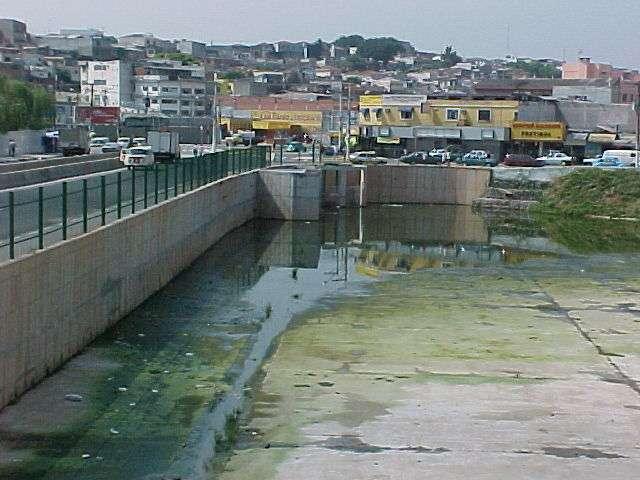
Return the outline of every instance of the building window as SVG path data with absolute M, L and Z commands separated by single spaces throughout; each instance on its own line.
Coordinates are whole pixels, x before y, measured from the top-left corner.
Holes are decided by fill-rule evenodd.
M 622 94 L 622 102 L 625 103 L 626 103 L 628 98 L 627 94 Z
M 94 65 L 94 71 L 106 71 L 107 69 L 108 68 L 104 65 Z
M 198 88 L 194 89 L 194 93 L 197 94 L 203 94 L 205 93 L 204 89 L 196 89 Z
M 151 100 L 151 103 L 154 104 L 158 104 L 158 99 L 155 99 L 155 98 Z
M 158 87 L 152 87 L 152 91 L 154 92 L 158 92 Z
M 171 99 L 162 99 L 161 103 L 164 104 L 177 104 L 177 100 Z
M 146 92 L 148 91 L 148 87 L 147 86 L 143 86 L 142 89 L 142 91 Z
M 182 94 L 184 94 L 188 95 L 192 94 L 192 89 L 187 88 L 183 88 L 182 90 Z
M 161 110 L 161 113 L 165 115 L 176 115 L 177 113 L 177 111 L 175 110 Z
M 95 79 L 93 83 L 96 86 L 106 86 L 107 84 L 106 80 Z
M 413 109 L 411 108 L 400 109 L 400 118 L 404 120 L 409 120 L 413 118 Z
M 478 121 L 481 122 L 490 122 L 491 120 L 491 112 L 492 111 L 484 109 L 486 110 L 479 110 L 478 113 Z
M 188 110 L 182 110 L 181 115 L 184 116 L 190 116 L 191 114 L 192 113 Z
M 449 121 L 456 121 L 458 120 L 460 115 L 460 111 L 457 109 L 447 109 L 446 112 L 446 119 Z
M 514 121 L 517 121 L 518 119 L 518 112 L 514 112 Z
M 183 100 L 182 103 L 183 106 L 190 106 L 191 104 L 191 102 L 187 100 Z

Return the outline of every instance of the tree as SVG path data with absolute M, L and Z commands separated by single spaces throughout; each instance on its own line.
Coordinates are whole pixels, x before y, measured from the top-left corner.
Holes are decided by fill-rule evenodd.
M 382 37 L 380 38 L 375 38 L 367 39 L 358 50 L 358 56 L 365 58 L 370 58 L 376 61 L 386 63 L 393 59 L 396 55 L 404 49 L 404 45 L 396 39 L 391 37 Z
M 178 52 L 174 52 L 172 53 L 158 53 L 154 55 L 154 58 L 159 59 L 164 59 L 169 60 L 178 61 L 182 63 L 182 65 L 192 65 L 202 63 L 198 59 L 189 54 Z
M 0 132 L 19 130 L 27 128 L 32 129 L 41 129 L 52 125 L 54 116 L 54 102 L 52 97 L 44 88 L 16 80 L 11 80 L 5 77 L 0 76 Z
M 342 36 L 334 42 L 336 46 L 344 48 L 357 47 L 361 47 L 365 42 L 365 38 L 359 35 L 351 35 L 347 36 Z
M 535 78 L 561 78 L 561 70 L 554 66 L 543 62 L 535 61 L 527 62 L 519 61 L 515 64 L 514 68 L 523 70 L 531 76 Z
M 453 50 L 453 46 L 449 45 L 444 50 L 441 56 L 441 61 L 445 67 L 451 67 L 457 64 L 463 60 L 457 53 L 457 51 Z

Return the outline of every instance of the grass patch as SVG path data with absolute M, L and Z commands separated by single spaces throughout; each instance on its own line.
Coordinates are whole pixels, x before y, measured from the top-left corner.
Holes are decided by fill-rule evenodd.
M 594 168 L 574 172 L 557 180 L 545 194 L 543 199 L 539 205 L 532 208 L 535 214 L 560 214 L 566 216 L 581 216 L 592 215 L 618 217 L 640 217 L 640 172 L 632 170 L 605 170 Z

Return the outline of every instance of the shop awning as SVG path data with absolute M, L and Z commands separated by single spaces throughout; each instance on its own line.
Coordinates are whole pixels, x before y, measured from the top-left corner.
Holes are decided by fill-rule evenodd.
M 617 134 L 601 133 L 591 133 L 588 138 L 589 143 L 605 144 L 609 144 L 615 141 L 617 137 Z
M 589 138 L 589 133 L 577 133 L 569 132 L 565 141 L 565 145 L 572 146 L 585 146 L 587 142 L 588 136 Z

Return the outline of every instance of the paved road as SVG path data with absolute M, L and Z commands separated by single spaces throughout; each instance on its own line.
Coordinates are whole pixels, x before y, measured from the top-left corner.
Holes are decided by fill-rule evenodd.
M 186 176 L 186 189 L 189 190 L 191 185 L 191 171 L 187 168 L 183 171 L 180 164 L 177 169 L 173 165 L 158 165 L 156 169 L 146 169 L 146 196 L 145 192 L 145 170 L 130 171 L 123 169 L 77 177 L 66 181 L 67 189 L 67 209 L 68 227 L 67 238 L 82 234 L 84 230 L 83 214 L 84 194 L 84 180 L 87 187 L 87 227 L 90 232 L 102 225 L 102 206 L 101 179 L 105 177 L 105 220 L 107 224 L 118 218 L 118 173 L 120 177 L 121 185 L 120 191 L 121 207 L 120 215 L 124 217 L 132 213 L 132 199 L 135 193 L 135 211 L 141 210 L 145 204 L 145 195 L 147 205 L 153 205 L 156 201 L 156 174 L 157 176 L 157 201 L 176 196 L 176 173 L 177 175 L 178 193 L 183 193 L 183 180 Z M 51 245 L 63 240 L 62 223 L 63 202 L 62 198 L 63 180 L 14 189 L 14 211 L 16 244 L 15 249 L 16 257 L 38 249 L 38 238 L 39 186 L 43 189 L 42 216 L 44 231 L 44 246 Z M 0 261 L 8 260 L 9 256 L 9 192 L 0 192 Z M 197 183 L 197 174 L 194 170 L 194 187 Z

